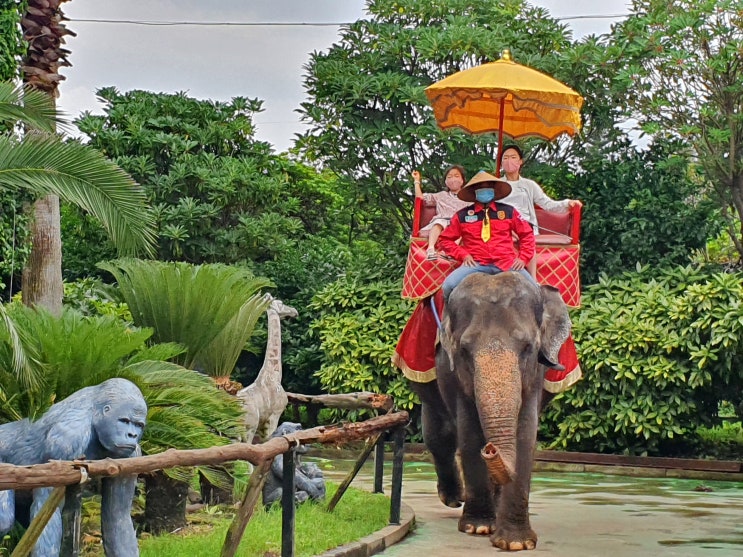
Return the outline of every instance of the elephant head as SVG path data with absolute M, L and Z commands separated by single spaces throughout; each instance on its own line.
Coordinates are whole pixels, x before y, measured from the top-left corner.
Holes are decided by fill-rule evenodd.
M 474 401 L 485 441 L 481 454 L 485 460 L 492 479 L 498 484 L 510 483 L 518 472 L 516 450 L 522 404 L 528 404 L 535 423 L 545 370 L 543 362 L 556 362 L 560 347 L 569 336 L 571 324 L 566 306 L 557 290 L 549 286 L 538 286 L 520 274 L 508 272 L 495 275 L 476 273 L 469 276 L 451 292 L 442 319 L 441 350 L 436 368 L 444 367 L 444 377 L 439 369 L 440 380 L 446 380 L 446 373 L 464 396 Z M 532 449 L 537 438 L 534 425 L 534 439 L 531 443 Z M 532 461 L 530 456 L 518 462 Z

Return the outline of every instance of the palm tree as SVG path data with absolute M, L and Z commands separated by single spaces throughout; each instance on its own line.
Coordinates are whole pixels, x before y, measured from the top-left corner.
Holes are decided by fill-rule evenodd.
M 246 269 L 217 264 L 191 265 L 183 262 L 169 263 L 131 259 L 121 259 L 98 265 L 112 274 L 137 326 L 154 329 L 153 341 L 161 343 L 174 342 L 185 346 L 185 351 L 174 360 L 187 368 L 197 369 L 215 378 L 215 384 L 227 388 L 238 357 L 253 333 L 257 319 L 264 313 L 270 301 L 258 291 L 270 285 L 268 279 L 256 278 Z M 184 488 L 161 474 L 147 476 L 146 516 L 157 522 L 156 529 L 172 528 L 178 515 L 171 520 L 176 503 L 184 500 Z M 213 477 L 203 474 L 202 495 L 208 500 L 230 501 L 231 492 L 224 491 L 224 482 L 215 482 Z
M 44 93 L 16 87 L 12 83 L 0 82 L 0 122 L 20 123 L 33 130 L 20 137 L 12 133 L 0 134 L 0 187 L 28 191 L 46 200 L 43 205 L 48 211 L 36 211 L 34 227 L 53 227 L 44 231 L 42 240 L 34 237 L 29 270 L 50 256 L 55 263 L 47 262 L 36 271 L 24 272 L 23 294 L 25 304 L 45 306 L 54 313 L 60 314 L 62 297 L 61 256 L 49 255 L 56 250 L 53 244 L 59 242 L 59 234 L 52 229 L 59 226 L 58 197 L 85 209 L 99 220 L 122 255 L 130 255 L 138 252 L 153 253 L 155 219 L 148 209 L 144 192 L 124 171 L 93 149 L 75 142 L 64 143 L 57 137 L 48 133 L 59 119 L 53 105 Z
M 67 0 L 26 0 L 26 10 L 21 19 L 22 36 L 29 45 L 21 66 L 24 81 L 32 88 L 46 94 L 50 104 L 54 107 L 54 100 L 59 96 L 58 85 L 63 78 L 59 73 L 59 67 L 71 65 L 66 58 L 70 52 L 63 48 L 65 36 L 72 33 L 66 29 L 60 4 Z M 28 261 L 22 277 L 22 288 L 26 304 L 43 306 L 58 314 L 61 310 L 63 285 L 61 269 L 62 260 L 61 249 L 61 231 L 58 193 L 46 191 L 34 204 L 30 231 L 32 246 Z
M 158 342 L 177 342 L 187 347 L 185 352 L 176 361 L 187 368 L 198 369 L 213 377 L 229 377 L 241 352 L 252 335 L 257 320 L 266 310 L 270 301 L 258 291 L 271 285 L 269 280 L 255 277 L 245 269 L 218 264 L 191 265 L 183 262 L 169 263 L 131 259 L 120 259 L 112 262 L 100 263 L 100 267 L 110 272 L 115 278 L 122 296 L 128 306 L 135 325 L 154 328 L 153 341 Z

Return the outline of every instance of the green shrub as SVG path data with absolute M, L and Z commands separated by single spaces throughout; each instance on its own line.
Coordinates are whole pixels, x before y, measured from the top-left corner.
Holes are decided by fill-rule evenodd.
M 551 446 L 576 450 L 635 453 L 662 453 L 680 436 L 693 432 L 700 425 L 709 425 L 716 421 L 720 401 L 728 400 L 735 406 L 740 405 L 743 382 L 743 313 L 740 302 L 743 292 L 740 274 L 729 274 L 691 267 L 654 271 L 647 268 L 612 279 L 603 278 L 584 293 L 582 308 L 573 315 L 574 333 L 584 377 L 575 387 L 555 398 L 546 411 L 542 431 L 551 441 Z
M 371 282 L 363 282 L 355 277 L 344 277 L 319 292 L 312 301 L 310 308 L 316 311 L 318 316 L 311 326 L 312 331 L 319 338 L 324 357 L 323 364 L 316 374 L 325 390 L 334 393 L 368 391 L 391 394 L 399 408 L 410 410 L 417 401 L 401 372 L 392 364 L 391 357 L 403 327 L 412 310 L 412 303 L 400 298 L 401 285 L 399 280 L 381 279 Z
M 697 428 L 696 434 L 699 439 L 701 453 L 706 456 L 721 459 L 743 460 L 743 425 L 740 421 L 736 422 L 731 422 L 725 421 L 721 425 L 708 428 L 704 427 Z

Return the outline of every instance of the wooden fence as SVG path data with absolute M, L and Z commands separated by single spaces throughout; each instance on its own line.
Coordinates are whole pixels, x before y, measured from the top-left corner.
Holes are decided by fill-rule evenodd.
M 340 445 L 367 438 L 367 446 L 373 448 L 384 433 L 391 430 L 395 444 L 392 483 L 390 522 L 394 524 L 400 521 L 401 488 L 404 445 L 404 427 L 409 419 L 407 411 L 383 414 L 365 421 L 318 427 L 271 439 L 261 444 L 238 443 L 204 449 L 186 450 L 171 449 L 159 454 L 130 458 L 93 461 L 57 461 L 29 466 L 0 465 L 0 490 L 32 489 L 40 487 L 56 487 L 44 507 L 35 517 L 11 557 L 27 557 L 53 512 L 63 498 L 65 487 L 82 483 L 93 477 L 107 477 L 148 473 L 178 466 L 213 465 L 243 459 L 255 465 L 245 495 L 227 534 L 220 557 L 233 557 L 258 501 L 260 493 L 274 458 L 283 454 L 285 471 L 283 495 L 282 557 L 294 557 L 294 465 L 293 452 L 298 446 L 313 443 Z M 375 478 L 375 486 L 381 488 L 381 479 Z

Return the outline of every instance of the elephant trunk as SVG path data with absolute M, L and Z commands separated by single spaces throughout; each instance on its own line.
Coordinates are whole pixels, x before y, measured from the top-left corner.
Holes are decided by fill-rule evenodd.
M 481 453 L 493 481 L 497 484 L 506 484 L 514 479 L 516 467 L 516 447 L 518 419 L 521 403 L 521 377 L 517 355 L 512 351 L 495 348 L 487 348 L 476 355 L 474 359 L 475 366 L 474 385 L 476 403 L 486 443 Z

